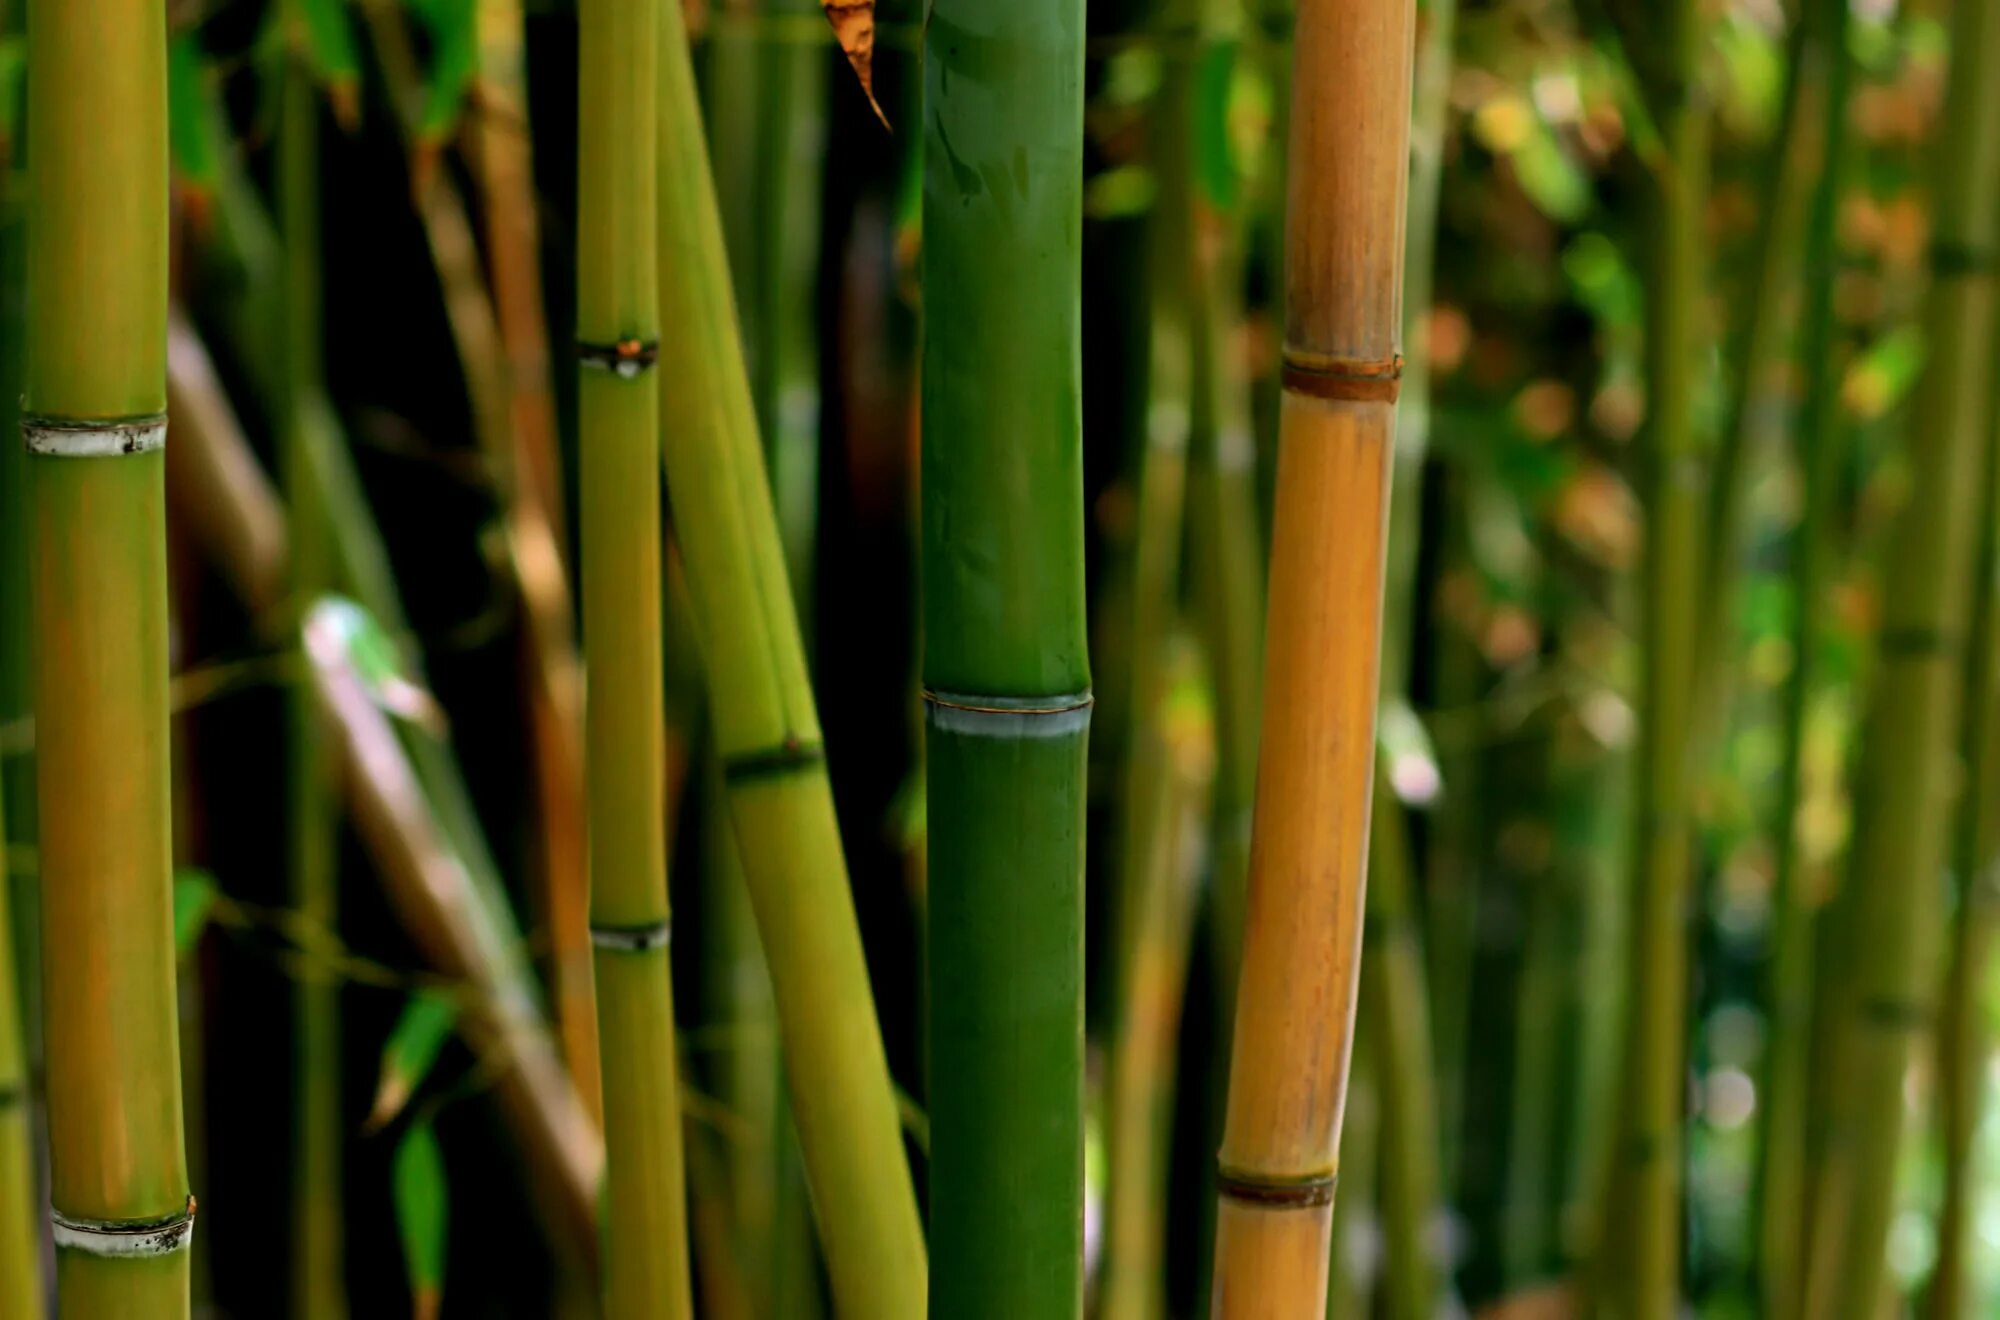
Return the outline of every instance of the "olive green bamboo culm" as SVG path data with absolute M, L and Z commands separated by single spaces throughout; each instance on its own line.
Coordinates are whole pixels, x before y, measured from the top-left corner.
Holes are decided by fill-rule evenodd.
M 83 5 L 35 0 L 28 6 L 28 311 L 22 429 L 32 471 L 35 681 L 43 946 L 56 954 L 45 963 L 46 1087 L 60 1305 L 65 1316 L 186 1315 L 193 1213 L 183 1144 L 171 900 L 166 559 L 163 472 L 167 284 L 166 12 L 142 0 Z
M 311 600 L 331 589 L 328 537 L 307 451 L 311 413 L 326 408 L 320 380 L 319 105 L 306 51 L 305 16 L 301 0 L 290 0 L 285 11 L 287 46 L 282 72 L 277 168 L 284 279 L 277 340 L 282 350 L 285 403 L 280 454 L 290 529 L 290 625 L 298 627 Z M 347 1313 L 342 1270 L 340 1052 L 337 981 L 326 971 L 302 959 L 294 989 L 293 1316 L 329 1320 Z M 289 748 L 288 839 L 292 904 L 301 918 L 317 929 L 337 929 L 337 773 L 317 700 L 303 673 L 287 695 Z
M 658 0 L 584 0 L 580 7 L 577 260 L 583 636 L 587 677 L 586 773 L 590 906 L 606 1143 L 602 1289 L 607 1314 L 637 1317 L 692 1316 L 676 1039 L 669 957 L 665 777 L 662 527 L 657 393 L 660 308 L 655 104 L 661 51 Z
M 972 0 L 940 0 L 925 27 L 924 94 L 922 577 L 927 774 L 932 1314 L 971 1317 L 1078 1315 L 1082 1302 L 1083 874 L 1085 769 L 1091 706 L 1083 573 L 1080 323 L 1083 7 L 1077 0 L 1030 0 L 998 7 Z
M 1826 1128 L 1813 1165 L 1805 1294 L 1807 1315 L 1855 1320 L 1876 1315 L 1882 1293 L 1904 1115 L 1904 1078 L 1913 1050 L 1935 1021 L 1943 950 L 1946 846 L 1954 792 L 1954 743 L 1960 736 L 1975 553 L 1990 417 L 1994 332 L 1993 244 L 2000 231 L 2000 82 L 1990 75 L 2000 58 L 2000 3 L 1963 0 L 1952 13 L 1951 65 L 1935 169 L 1931 286 L 1925 311 L 1927 358 L 1910 437 L 1910 499 L 1897 521 L 1883 578 L 1878 664 L 1862 735 L 1855 829 L 1847 881 L 1830 915 L 1843 976 L 1828 1001 L 1827 1043 L 1813 1094 L 1824 1098 Z
M 1796 465 L 1802 477 L 1802 508 L 1792 547 L 1792 665 L 1783 699 L 1781 767 L 1767 993 L 1769 1032 L 1762 1092 L 1757 1200 L 1758 1216 L 1757 1271 L 1766 1314 L 1798 1314 L 1802 1299 L 1807 1202 L 1806 1154 L 1813 970 L 1812 908 L 1807 901 L 1799 834 L 1808 718 L 1814 700 L 1832 545 L 1833 504 L 1845 450 L 1838 410 L 1833 297 L 1838 211 L 1843 180 L 1851 57 L 1848 47 L 1849 7 L 1845 0 L 1820 0 L 1797 20 L 1807 28 L 1799 57 L 1818 66 L 1823 126 L 1823 169 L 1812 191 L 1802 259 L 1806 280 L 1800 339 L 1807 380 L 1796 428 Z
M 23 756 L 0 763 L 0 1314 L 37 1315 L 45 1300 L 39 1233 L 41 1203 L 33 1132 L 28 1013 L 33 1012 L 31 960 L 19 956 L 32 923 L 15 901 L 30 891 L 24 867 L 15 865 L 17 848 L 31 840 L 30 764 Z M 0 724 L 27 718 L 32 701 L 28 668 L 28 500 L 25 450 L 19 442 L 18 417 L 23 351 L 20 295 L 23 253 L 21 170 L 0 150 L 0 442 Z M 20 21 L 18 6 L 0 1 L 0 34 L 17 35 Z
M 671 3 L 662 8 L 658 136 L 661 357 L 671 368 L 658 373 L 668 488 L 709 684 L 714 735 L 743 872 L 773 982 L 787 1084 L 836 1306 L 840 1314 L 906 1320 L 923 1316 L 927 1269 L 922 1230 L 853 906 L 822 748 L 821 734 L 761 449 L 681 10 Z
M 1704 199 L 1708 169 L 1708 112 L 1696 73 L 1703 23 L 1694 0 L 1671 0 L 1649 15 L 1661 69 L 1650 84 L 1666 149 L 1652 169 L 1653 222 L 1647 284 L 1646 359 L 1648 407 L 1643 486 L 1646 501 L 1639 791 L 1642 824 L 1637 861 L 1623 1123 L 1611 1172 L 1616 1228 L 1605 1238 L 1598 1277 L 1607 1304 L 1637 1320 L 1664 1320 L 1677 1311 L 1680 1285 L 1681 1156 L 1689 904 L 1692 887 L 1690 768 L 1686 736 L 1694 699 L 1692 680 L 1699 602 L 1702 497 L 1693 411 Z

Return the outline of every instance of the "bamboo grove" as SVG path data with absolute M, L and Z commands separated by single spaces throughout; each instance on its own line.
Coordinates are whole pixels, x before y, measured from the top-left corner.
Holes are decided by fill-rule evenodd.
M 1971 1317 L 2000 1312 L 2000 323 L 2000 0 L 1 0 L 0 8 L 0 1318 L 462 1316 L 1002 1318 Z

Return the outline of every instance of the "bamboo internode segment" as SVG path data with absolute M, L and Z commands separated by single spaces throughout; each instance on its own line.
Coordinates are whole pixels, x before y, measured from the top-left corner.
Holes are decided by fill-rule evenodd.
M 716 196 L 681 9 L 662 7 L 659 116 L 661 340 L 670 369 L 655 373 L 664 426 L 664 461 L 709 688 L 714 731 L 738 853 L 776 999 L 786 1078 L 836 1307 L 844 1315 L 911 1320 L 923 1316 L 927 1269 L 925 1246 L 824 763 L 817 753 L 822 739 L 743 356 Z
M 1414 14 L 1411 0 L 1306 0 L 1297 17 L 1287 209 L 1287 332 L 1263 690 L 1264 716 L 1228 1105 L 1221 1149 L 1213 1313 L 1223 1317 L 1306 1317 L 1324 1312 L 1332 1194 L 1354 1021 L 1374 765 L 1374 722 L 1401 313 L 1400 284 Z
M 164 454 L 144 447 L 109 458 L 33 454 L 33 616 L 47 1075 L 52 1208 L 72 1223 L 165 1222 L 184 1212 L 191 1198 L 183 1142 L 171 895 Z M 23 413 L 35 427 L 102 432 L 107 419 L 156 419 L 164 411 L 167 280 L 166 14 L 147 0 L 37 0 L 28 7 L 28 286 Z M 112 1258 L 69 1247 L 58 1252 L 58 1284 L 64 1315 L 184 1314 L 188 1303 L 188 1253 Z
M 1086 761 L 1091 712 L 1083 563 L 1080 276 L 1084 7 L 1078 0 L 937 0 L 924 27 L 923 286 L 927 308 L 922 341 L 921 588 L 926 729 L 931 1315 L 956 1317 L 1078 1316 L 1083 1302 L 1083 876 Z
M 585 769 L 591 920 L 606 1147 L 603 1296 L 608 1315 L 682 1318 L 692 1314 L 675 1023 L 667 943 L 649 938 L 608 944 L 598 931 L 659 931 L 670 922 L 665 811 L 664 597 L 659 418 L 654 374 L 660 335 L 657 118 L 661 37 L 657 0 L 584 0 L 579 8 L 580 88 L 577 248 L 583 636 L 587 677 Z

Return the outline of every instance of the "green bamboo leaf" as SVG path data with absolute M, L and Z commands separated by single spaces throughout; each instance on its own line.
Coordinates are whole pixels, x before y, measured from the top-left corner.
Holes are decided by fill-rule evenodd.
M 413 995 L 391 1030 L 382 1052 L 378 1084 L 367 1126 L 377 1130 L 394 1120 L 426 1077 L 455 1026 L 459 1009 L 454 999 L 437 991 L 420 991 Z
M 306 630 L 324 630 L 337 640 L 343 657 L 361 680 L 374 703 L 391 716 L 437 735 L 445 725 L 442 710 L 408 665 L 403 649 L 369 610 L 354 601 L 330 595 L 317 601 L 307 614 Z
M 211 112 L 211 105 L 205 89 L 201 45 L 193 33 L 183 33 L 170 43 L 168 65 L 169 119 L 169 144 L 174 171 L 185 190 L 203 199 L 212 197 L 220 181 L 222 150 L 220 128 Z
M 307 61 L 324 87 L 337 120 L 346 128 L 353 128 L 358 121 L 360 68 L 358 55 L 345 0 L 297 0 L 302 21 L 300 33 Z
M 425 143 L 436 144 L 452 136 L 469 90 L 478 72 L 477 0 L 410 0 L 410 10 L 429 39 L 430 57 L 424 80 L 424 103 L 418 119 L 418 134 Z
M 178 868 L 173 875 L 173 914 L 176 952 L 183 958 L 190 952 L 206 927 L 220 894 L 219 884 L 211 872 L 197 868 Z
M 0 38 L 0 147 L 7 147 L 7 154 L 11 154 L 11 145 L 16 139 L 21 123 L 25 82 L 25 38 L 15 35 Z
M 392 1162 L 392 1197 L 413 1303 L 413 1315 L 434 1318 L 440 1311 L 447 1250 L 449 1188 L 442 1153 L 430 1123 L 413 1124 L 398 1144 Z
M 1194 126 L 1195 178 L 1203 197 L 1218 210 L 1228 212 L 1236 206 L 1242 172 L 1231 127 L 1237 99 L 1237 55 L 1239 43 L 1234 39 L 1215 41 L 1203 48 L 1194 75 Z

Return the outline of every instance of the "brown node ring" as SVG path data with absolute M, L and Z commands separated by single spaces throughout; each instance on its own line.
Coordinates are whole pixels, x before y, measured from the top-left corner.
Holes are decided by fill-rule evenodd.
M 1282 385 L 1284 390 L 1327 400 L 1362 402 L 1395 402 L 1399 396 L 1403 359 L 1399 353 L 1383 359 L 1309 358 L 1288 351 L 1283 358 Z
M 1217 1182 L 1219 1195 L 1234 1201 L 1279 1210 L 1316 1208 L 1329 1205 L 1334 1201 L 1337 1173 L 1297 1178 L 1276 1178 L 1218 1167 Z

